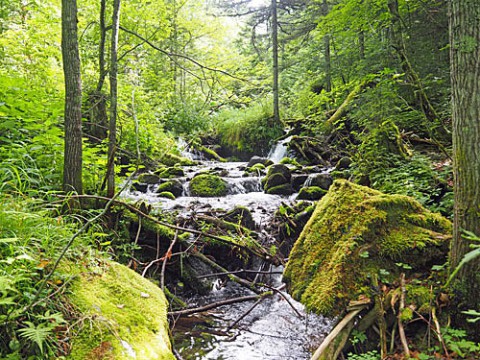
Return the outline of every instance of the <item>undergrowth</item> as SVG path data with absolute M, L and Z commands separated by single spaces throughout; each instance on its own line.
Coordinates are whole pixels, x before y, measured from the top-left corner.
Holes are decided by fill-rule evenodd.
M 64 314 L 69 313 L 62 295 L 71 279 L 58 271 L 44 284 L 58 256 L 76 231 L 83 218 L 91 215 L 87 213 L 78 216 L 60 215 L 57 208 L 37 200 L 8 195 L 0 192 L 0 259 L 0 359 L 41 359 L 58 358 L 68 352 L 68 346 L 64 343 L 65 332 L 68 327 Z M 88 258 L 87 245 L 94 243 L 101 230 L 93 225 L 85 235 L 78 236 L 66 256 L 71 259 Z

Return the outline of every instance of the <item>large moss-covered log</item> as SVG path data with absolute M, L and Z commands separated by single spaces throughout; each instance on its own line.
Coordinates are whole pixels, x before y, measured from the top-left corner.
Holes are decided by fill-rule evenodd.
M 112 262 L 100 265 L 91 265 L 79 274 L 71 287 L 68 297 L 70 301 L 81 314 L 80 330 L 72 338 L 72 349 L 69 359 L 115 359 L 120 360 L 134 358 L 148 360 L 170 360 L 176 359 L 172 353 L 168 334 L 167 311 L 167 302 L 161 289 L 125 266 Z M 77 264 L 67 272 L 78 271 Z
M 451 223 L 446 219 L 425 209 L 417 202 L 409 197 L 397 195 L 389 195 L 343 180 L 336 180 L 328 192 L 319 202 L 313 214 L 293 248 L 284 275 L 293 297 L 302 302 L 310 309 L 316 312 L 331 315 L 342 312 L 349 300 L 355 299 L 361 295 L 371 296 L 373 289 L 371 278 L 378 276 L 385 282 L 394 281 L 400 272 L 406 270 L 411 273 L 420 273 L 434 264 L 444 263 L 451 231 Z

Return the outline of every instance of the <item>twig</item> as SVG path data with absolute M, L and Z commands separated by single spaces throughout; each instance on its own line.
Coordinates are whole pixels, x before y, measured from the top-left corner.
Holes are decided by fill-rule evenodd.
M 280 288 L 276 288 L 266 284 L 262 284 L 262 286 L 272 290 L 281 296 L 290 306 L 300 319 L 303 319 L 303 317 L 288 298 L 281 290 L 284 286 L 283 284 Z
M 236 320 L 230 325 L 228 327 L 226 331 L 228 332 L 229 331 L 234 327 L 251 312 L 255 307 L 259 305 L 264 298 L 265 297 L 260 297 L 255 303 L 251 305 L 249 309 L 245 312 Z
M 182 316 L 189 315 L 202 312 L 218 307 L 231 304 L 255 300 L 259 299 L 263 295 L 250 295 L 246 296 L 228 299 L 220 301 L 203 306 L 194 308 L 190 308 L 181 310 L 173 311 L 166 313 L 170 316 Z
M 229 274 L 228 270 L 225 269 L 204 255 L 200 253 L 196 252 L 193 252 L 190 254 L 198 258 L 215 269 L 224 273 L 230 280 L 235 282 L 241 285 L 258 294 L 263 293 L 255 287 L 255 284 L 247 280 L 240 278 L 233 274 Z
M 401 317 L 402 315 L 402 310 L 404 309 L 405 305 L 405 297 L 406 293 L 405 280 L 405 275 L 403 272 L 400 277 L 401 287 L 401 294 L 399 307 L 399 311 L 397 316 L 398 318 L 398 326 L 400 339 L 407 359 L 408 358 L 410 357 L 410 352 L 409 350 L 407 341 Z
M 283 274 L 283 272 L 279 271 L 263 271 L 251 270 L 239 269 L 241 270 L 231 271 L 226 273 L 224 272 L 215 273 L 202 275 L 197 276 L 197 278 L 201 279 L 202 278 L 214 277 L 229 274 L 238 274 L 245 273 L 260 274 L 264 275 L 277 274 Z
M 441 331 L 440 325 L 438 321 L 438 319 L 436 315 L 436 308 L 434 307 L 433 306 L 431 311 L 432 317 L 432 319 L 434 322 L 436 330 L 436 332 L 439 342 L 441 343 L 445 353 L 446 357 L 448 360 L 451 359 L 447 348 L 442 336 Z
M 161 279 L 160 283 L 161 285 L 161 289 L 164 290 L 165 286 L 165 271 L 167 262 L 171 255 L 172 250 L 177 240 L 178 236 L 178 230 L 176 230 L 174 238 L 171 243 L 165 255 L 164 256 L 164 260 L 162 265 L 161 274 Z

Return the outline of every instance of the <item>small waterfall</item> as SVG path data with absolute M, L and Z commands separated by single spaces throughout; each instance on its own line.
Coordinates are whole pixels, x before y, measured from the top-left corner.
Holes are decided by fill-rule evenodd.
M 278 142 L 277 143 L 270 151 L 268 155 L 268 158 L 273 161 L 277 163 L 287 155 L 287 146 L 291 139 L 292 139 L 292 135 Z

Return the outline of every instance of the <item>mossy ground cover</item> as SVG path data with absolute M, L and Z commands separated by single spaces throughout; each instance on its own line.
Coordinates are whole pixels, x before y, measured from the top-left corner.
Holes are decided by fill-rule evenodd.
M 77 277 L 70 289 L 69 299 L 76 309 L 83 315 L 79 332 L 72 340 L 72 352 L 68 358 L 81 360 L 88 359 L 131 359 L 134 353 L 137 359 L 174 359 L 170 346 L 166 316 L 167 302 L 161 290 L 154 284 L 122 265 L 112 262 L 107 262 L 99 266 L 85 268 Z
M 328 315 L 333 315 L 342 312 L 349 301 L 363 295 L 372 296 L 372 278 L 377 276 L 384 281 L 395 281 L 400 271 L 408 268 L 410 273 L 421 272 L 433 264 L 445 263 L 451 229 L 451 222 L 439 215 L 428 211 L 417 202 L 409 197 L 398 195 L 386 195 L 378 191 L 342 180 L 336 180 L 327 194 L 319 202 L 313 214 L 292 250 L 284 275 L 294 297 L 307 305 L 311 310 Z M 406 264 L 402 270 L 398 264 Z

